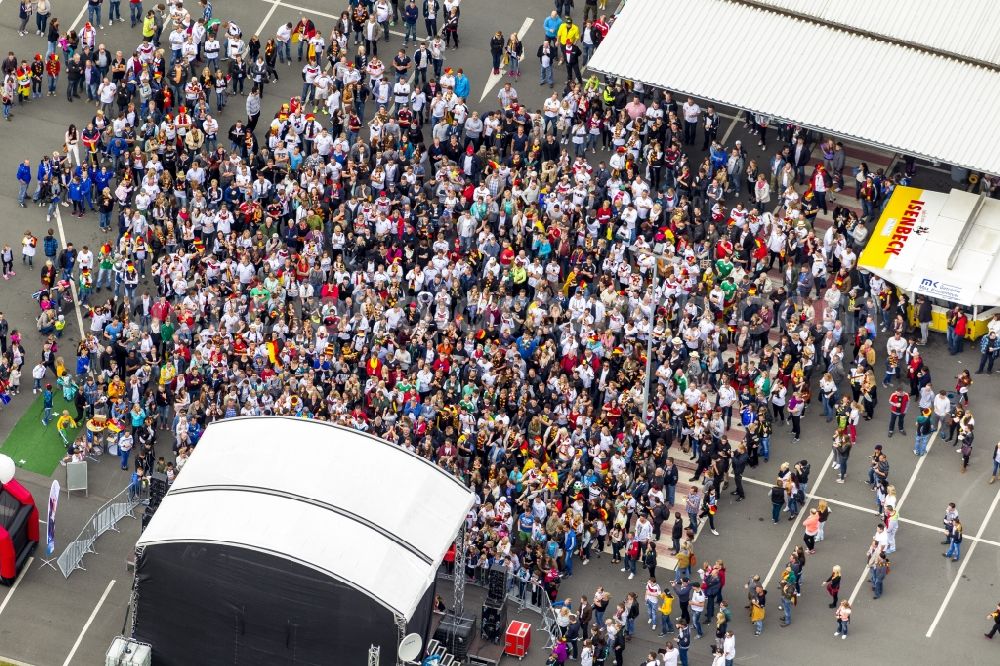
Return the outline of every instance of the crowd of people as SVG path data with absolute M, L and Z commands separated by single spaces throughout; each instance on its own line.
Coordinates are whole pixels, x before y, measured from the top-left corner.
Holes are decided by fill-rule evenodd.
M 459 49 L 460 0 L 369 0 L 355 2 L 325 29 L 306 15 L 270 36 L 246 35 L 235 22 L 217 19 L 210 0 L 191 10 L 178 0 L 147 10 L 129 3 L 136 43 L 111 49 L 99 41 L 102 2 L 94 0 L 83 29 L 63 31 L 45 0 L 20 3 L 48 44 L 44 53 L 4 61 L 4 116 L 65 85 L 66 97 L 92 103 L 52 152 L 18 167 L 19 205 L 44 207 L 47 225 L 65 208 L 100 235 L 93 247 L 24 232 L 19 272 L 39 271 L 37 337 L 10 330 L 0 314 L 4 395 L 16 394 L 31 347 L 33 391 L 51 394 L 54 381 L 77 410 L 60 416 L 60 433 L 84 423 L 66 458 L 79 460 L 96 446 L 114 446 L 122 464 L 175 478 L 209 423 L 232 416 L 279 414 L 329 420 L 380 436 L 435 461 L 474 487 L 480 502 L 469 519 L 469 572 L 503 562 L 520 585 L 555 601 L 562 637 L 552 660 L 620 665 L 641 613 L 669 640 L 645 664 L 686 664 L 692 641 L 712 631 L 716 664 L 732 664 L 736 643 L 723 561 L 698 563 L 693 546 L 701 524 L 718 536 L 723 491 L 744 500 L 743 473 L 775 455 L 785 459 L 770 491 L 773 522 L 799 520 L 813 470 L 797 445 L 807 411 L 831 424 L 837 481 L 843 484 L 859 433 L 878 417 L 879 390 L 887 396 L 888 436 L 913 428 L 915 456 L 923 455 L 932 432 L 957 446 L 965 470 L 973 452 L 972 375 L 934 376 L 922 358 L 931 306 L 856 266 L 872 221 L 907 174 L 861 168 L 846 184 L 844 147 L 804 130 L 747 113 L 746 124 L 764 147 L 771 128 L 779 145 L 767 163 L 757 163 L 740 145 L 722 146 L 716 109 L 626 82 L 582 77 L 580 69 L 610 28 L 603 0 L 585 0 L 582 26 L 572 22 L 573 1 L 562 0 L 530 46 L 498 31 L 489 42 L 493 71 L 508 73 L 490 110 L 471 109 L 469 80 L 450 49 Z M 878 445 L 864 463 L 881 521 L 868 553 L 873 595 L 880 596 L 900 521 L 886 452 Z M 560 583 L 607 548 L 628 579 L 648 569 L 645 592 L 614 601 L 603 589 L 574 603 L 559 596 Z M 831 508 L 822 502 L 803 516 L 804 538 L 776 583 L 783 625 L 790 624 L 807 557 L 822 539 Z M 565 66 L 565 80 L 537 110 L 525 107 L 514 88 L 533 53 L 541 85 L 555 88 L 555 68 Z M 747 580 L 745 613 L 757 636 L 764 630 L 767 591 L 758 576 Z M 824 580 L 839 637 L 847 638 L 852 607 L 839 597 L 840 570 Z M 1000 316 L 982 341 L 979 373 L 991 373 L 1000 348 Z M 302 93 L 276 102 L 273 85 L 283 69 L 301 71 Z M 950 349 L 960 354 L 968 315 L 956 307 L 949 317 Z M 678 566 L 668 584 L 655 545 L 666 531 Z M 66 324 L 76 306 L 84 316 L 83 338 L 66 346 Z M 960 558 L 961 525 L 956 512 L 948 524 L 948 557 Z M 15 276 L 13 248 L 4 246 L 4 279 Z M 402 48 L 389 48 L 390 25 L 404 28 Z M 173 456 L 156 456 L 156 438 L 169 440 Z M 1000 472 L 1000 449 L 992 450 L 993 481 Z M 697 467 L 685 484 L 678 460 Z M 834 221 L 824 230 L 816 224 L 821 211 Z

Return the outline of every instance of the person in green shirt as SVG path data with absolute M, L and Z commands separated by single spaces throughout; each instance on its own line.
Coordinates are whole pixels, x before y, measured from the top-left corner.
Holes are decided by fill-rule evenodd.
M 685 374 L 680 369 L 674 374 L 674 379 L 678 389 L 679 393 L 683 395 L 687 388 L 688 384 L 688 380 Z
M 715 263 L 715 271 L 719 279 L 724 279 L 730 276 L 734 268 L 734 264 L 725 257 L 720 257 Z
M 313 208 L 307 213 L 306 220 L 307 224 L 312 231 L 319 231 L 323 229 L 323 218 Z
M 250 291 L 250 295 L 254 302 L 259 305 L 267 301 L 271 295 L 271 291 L 262 283 L 257 283 Z
M 521 263 L 520 258 L 512 264 L 510 271 L 510 277 L 513 284 L 518 286 L 524 284 L 527 278 L 527 274 L 525 269 Z
M 162 345 L 165 350 L 170 350 L 172 347 L 172 339 L 175 331 L 175 327 L 170 321 L 161 322 L 160 329 L 160 338 Z
M 113 275 L 114 261 L 110 246 L 107 244 L 101 248 L 98 259 L 98 273 L 96 283 L 94 286 L 98 293 L 104 285 L 111 290 L 113 284 L 112 277 Z
M 732 278 L 727 276 L 723 280 L 720 286 L 725 295 L 724 302 L 727 306 L 732 303 L 736 293 L 737 287 Z

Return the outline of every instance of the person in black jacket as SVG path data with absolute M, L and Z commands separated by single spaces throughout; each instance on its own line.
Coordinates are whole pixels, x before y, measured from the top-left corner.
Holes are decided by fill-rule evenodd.
M 679 512 L 674 512 L 674 522 L 672 528 L 672 548 L 674 555 L 680 551 L 680 545 L 684 532 L 684 528 L 682 514 Z
M 77 52 L 66 64 L 67 86 L 67 99 L 71 102 L 76 98 L 80 97 L 79 93 L 80 85 L 83 79 L 83 74 L 84 68 L 79 54 Z
M 577 615 L 570 615 L 570 624 L 567 626 L 565 636 L 570 649 L 571 658 L 577 661 L 579 653 L 579 640 L 581 632 L 581 624 Z
M 778 524 L 782 507 L 783 507 L 785 500 L 785 493 L 782 479 L 778 478 L 770 491 L 770 498 L 772 505 L 772 520 L 774 524 Z
M 732 460 L 732 465 L 735 481 L 735 490 L 730 494 L 737 497 L 736 502 L 742 501 L 745 497 L 745 492 L 743 486 L 742 479 L 749 457 L 745 445 L 740 443 L 737 448 Z
M 668 457 L 664 469 L 664 484 L 666 492 L 666 502 L 668 507 L 672 508 L 675 502 L 676 488 L 679 478 L 679 473 L 678 468 L 675 464 L 673 457 Z
M 616 633 L 613 644 L 613 650 L 616 666 L 623 666 L 625 643 L 625 634 L 624 630 L 621 630 Z
M 500 72 L 500 65 L 505 46 L 505 40 L 502 31 L 497 31 L 491 39 L 490 42 L 490 51 L 492 59 L 492 73 L 497 76 Z
M 437 36 L 438 31 L 437 26 L 437 21 L 441 11 L 441 6 L 438 0 L 424 0 L 423 5 L 423 12 L 427 37 L 430 38 Z
M 445 39 L 445 45 L 449 47 L 454 40 L 454 48 L 458 48 L 459 44 L 458 32 L 459 22 L 459 9 L 457 6 L 452 9 L 450 13 L 445 19 L 443 30 Z
M 651 512 L 654 529 L 654 539 L 659 542 L 663 523 L 667 521 L 670 515 L 668 507 L 663 502 L 656 498 Z
M 582 75 L 580 69 L 580 59 L 582 52 L 580 48 L 574 43 L 563 46 L 562 49 L 567 75 L 567 84 L 571 85 L 574 79 L 582 84 L 583 82 Z
M 542 157 L 543 161 L 547 161 L 558 162 L 562 150 L 561 145 L 552 134 L 548 134 L 542 145 Z

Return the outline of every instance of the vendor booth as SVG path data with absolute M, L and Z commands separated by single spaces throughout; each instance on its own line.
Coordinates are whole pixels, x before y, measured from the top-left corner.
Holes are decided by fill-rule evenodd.
M 970 325 L 967 337 L 974 339 L 985 333 L 987 323 L 1000 309 L 1000 264 L 996 259 L 1000 246 L 1000 201 L 955 189 L 948 194 L 909 187 L 897 186 L 885 207 L 859 259 L 859 268 L 878 275 L 912 296 L 921 294 L 931 299 L 933 310 L 932 330 L 943 332 L 947 330 L 946 311 L 956 303 L 969 309 Z

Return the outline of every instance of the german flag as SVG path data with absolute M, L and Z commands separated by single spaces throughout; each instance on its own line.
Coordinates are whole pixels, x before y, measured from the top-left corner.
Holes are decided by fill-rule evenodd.
M 280 368 L 282 365 L 280 357 L 280 349 L 277 343 L 273 340 L 267 342 L 267 352 L 270 362 L 276 367 Z

